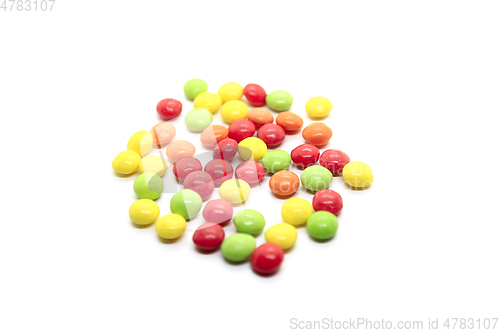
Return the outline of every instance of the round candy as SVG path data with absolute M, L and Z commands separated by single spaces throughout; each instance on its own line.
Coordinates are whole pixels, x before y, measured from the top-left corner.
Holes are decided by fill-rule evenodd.
M 298 176 L 294 173 L 285 169 L 274 174 L 271 178 L 269 182 L 269 186 L 271 190 L 275 195 L 282 196 L 287 196 L 291 195 L 297 191 L 300 185 L 300 181 Z
M 256 244 L 254 237 L 248 234 L 242 233 L 236 233 L 225 239 L 222 244 L 221 249 L 223 255 L 227 260 L 235 262 L 242 262 L 250 258 L 251 254 L 255 250 Z
M 302 135 L 305 141 L 312 144 L 317 146 L 321 146 L 325 145 L 329 141 L 332 136 L 332 131 L 327 125 L 322 122 L 317 122 L 309 125 L 302 131 Z
M 196 171 L 202 171 L 203 169 L 201 163 L 198 159 L 191 157 L 181 158 L 177 163 L 174 164 L 173 169 L 174 176 L 182 183 L 189 174 Z
M 139 131 L 132 135 L 127 144 L 127 150 L 131 150 L 137 153 L 142 156 L 146 155 L 150 151 L 153 142 L 153 138 L 150 132 L 142 130 L 144 131 Z
M 246 138 L 251 137 L 254 135 L 256 129 L 255 124 L 251 121 L 247 119 L 239 119 L 230 124 L 228 130 L 228 134 L 229 138 L 233 139 L 238 142 L 239 142 Z
M 266 124 L 259 128 L 257 133 L 257 137 L 264 141 L 268 147 L 274 147 L 280 145 L 284 141 L 285 137 L 285 133 L 284 129 L 280 126 L 275 124 Z
M 266 104 L 266 91 L 260 85 L 256 84 L 248 84 L 243 88 L 243 93 L 251 105 L 256 106 L 262 106 Z
M 185 117 L 185 123 L 190 131 L 198 132 L 202 131 L 210 125 L 213 119 L 212 113 L 205 108 L 201 109 L 195 108 L 187 113 Z
M 205 147 L 210 149 L 214 149 L 218 142 L 228 137 L 228 130 L 226 127 L 219 125 L 213 125 L 208 127 L 201 133 L 200 140 Z
M 373 173 L 370 167 L 366 164 L 362 162 L 350 162 L 344 166 L 342 173 L 345 182 L 350 186 L 356 188 L 366 188 L 370 186 L 373 181 Z
M 276 124 L 280 125 L 287 133 L 292 133 L 297 131 L 301 129 L 303 125 L 303 121 L 301 117 L 296 114 L 292 112 L 287 111 L 279 114 L 276 118 Z
M 250 137 L 241 141 L 238 145 L 238 152 L 241 157 L 245 160 L 252 160 L 257 161 L 261 159 L 267 152 L 267 147 L 265 143 L 261 139 L 254 137 Z
M 252 121 L 255 125 L 257 129 L 258 128 L 263 125 L 268 123 L 272 123 L 274 121 L 274 117 L 272 113 L 268 110 L 263 108 L 254 108 L 250 110 L 249 111 L 247 115 L 248 120 Z
M 311 144 L 303 144 L 293 149 L 291 153 L 291 157 L 292 161 L 296 164 L 299 169 L 304 169 L 312 165 L 316 164 L 320 157 L 320 153 L 319 149 L 315 146 Z
M 193 157 L 195 153 L 195 147 L 190 142 L 183 140 L 177 140 L 170 144 L 167 148 L 166 153 L 167 157 L 176 162 L 183 158 L 189 157 Z
M 189 220 L 195 217 L 201 209 L 202 203 L 202 199 L 200 195 L 194 191 L 189 189 L 183 189 L 175 194 L 171 199 L 170 204 L 170 209 L 172 213 L 181 215 L 184 219 Z
M 349 156 L 343 152 L 339 150 L 329 149 L 324 151 L 321 155 L 320 160 L 320 165 L 328 169 L 334 175 L 341 175 L 343 169 L 346 164 L 350 162 Z
M 301 177 L 301 182 L 304 187 L 309 190 L 315 192 L 328 188 L 333 178 L 332 173 L 327 169 L 318 165 L 314 165 L 307 168 L 302 172 Z
M 225 237 L 225 233 L 222 227 L 218 224 L 208 222 L 203 224 L 197 228 L 193 235 L 193 241 L 196 246 L 200 249 L 204 251 L 214 251 L 220 247 Z
M 243 180 L 237 179 L 229 179 L 222 184 L 219 189 L 219 194 L 221 198 L 233 204 L 237 204 L 242 203 L 247 199 L 250 193 L 250 187 L 248 183 Z
M 148 225 L 154 222 L 158 217 L 160 213 L 159 207 L 153 200 L 147 199 L 140 199 L 131 204 L 129 208 L 129 217 L 135 224 L 140 225 Z
M 270 173 L 275 173 L 279 171 L 287 169 L 291 163 L 291 158 L 289 154 L 285 151 L 281 150 L 273 150 L 275 151 L 270 151 L 265 154 L 262 159 L 261 162 L 266 171 Z
M 139 154 L 134 151 L 129 150 L 118 153 L 112 162 L 112 167 L 117 173 L 127 175 L 133 173 L 138 169 L 141 158 Z
M 160 101 L 157 105 L 156 109 L 161 118 L 165 120 L 169 120 L 173 119 L 177 117 L 181 114 L 182 110 L 182 103 L 179 101 L 175 99 L 171 98 L 167 98 Z
M 153 173 L 159 175 L 160 177 L 164 175 L 168 168 L 168 164 L 166 160 L 162 157 L 153 155 L 148 155 L 150 156 L 145 156 L 139 163 L 139 168 L 142 174 L 143 173 Z
M 192 79 L 188 81 L 187 81 L 184 86 L 184 92 L 188 100 L 192 101 L 200 94 L 207 91 L 208 87 L 207 83 L 204 81 L 200 79 Z
M 155 228 L 158 235 L 162 238 L 169 240 L 179 238 L 184 232 L 187 226 L 186 221 L 181 215 L 175 214 L 168 214 L 158 219 L 155 224 Z
M 235 174 L 235 178 L 244 180 L 250 185 L 254 185 L 259 183 L 264 177 L 266 173 L 265 169 L 260 163 L 252 161 L 243 162 L 236 167 Z
M 238 151 L 238 144 L 235 140 L 228 138 L 219 141 L 213 152 L 213 159 L 222 159 L 227 161 L 231 161 L 234 157 Z
M 221 115 L 226 122 L 230 124 L 235 121 L 239 119 L 246 119 L 248 112 L 248 106 L 243 102 L 239 100 L 231 100 L 223 105 L 221 109 Z
M 313 198 L 312 203 L 313 207 L 315 211 L 328 211 L 337 216 L 343 207 L 343 201 L 341 196 L 336 192 L 332 190 L 328 190 L 323 190 L 316 193 Z
M 296 228 L 292 225 L 288 223 L 279 223 L 274 225 L 267 230 L 265 234 L 265 239 L 267 243 L 272 243 L 277 245 L 281 247 L 281 249 L 286 250 L 292 248 L 296 242 L 298 234 Z
M 284 259 L 284 253 L 282 249 L 276 244 L 267 243 L 258 247 L 252 254 L 250 259 L 252 268 L 255 272 L 264 275 L 269 275 L 274 273 L 279 270 L 280 266 Z
M 214 191 L 214 183 L 211 175 L 206 172 L 202 171 L 195 171 L 186 176 L 183 183 L 184 189 L 189 189 L 194 191 L 200 195 L 202 201 L 206 201 Z
M 230 221 L 233 216 L 233 209 L 232 205 L 228 201 L 221 199 L 215 199 L 217 200 L 212 200 L 207 203 L 203 211 L 203 216 L 205 220 L 209 222 L 216 223 L 224 225 Z
M 336 233 L 338 228 L 338 222 L 337 217 L 333 214 L 327 211 L 318 211 L 313 214 L 308 218 L 306 226 L 308 232 L 311 237 L 316 239 L 323 240 L 329 239 L 333 237 Z
M 143 173 L 136 178 L 133 185 L 134 192 L 138 195 L 137 196 L 143 199 L 150 199 L 154 200 L 161 196 L 164 186 L 163 182 L 160 176 L 156 174 L 152 173 Z
M 176 133 L 176 131 L 175 126 L 168 122 L 164 122 L 156 125 L 150 130 L 150 134 L 151 133 L 153 138 L 153 142 L 156 144 L 158 149 L 162 148 L 163 147 L 171 141 L 174 137 Z
M 233 178 L 233 168 L 231 164 L 225 160 L 221 159 L 215 159 L 205 164 L 204 171 L 208 173 L 212 177 L 214 184 L 218 187 L 224 182 L 229 179 Z
M 194 107 L 197 108 L 204 108 L 208 110 L 213 114 L 217 112 L 222 104 L 222 101 L 219 95 L 217 94 L 207 92 L 203 92 L 197 96 L 194 100 Z
M 229 82 L 224 84 L 219 88 L 218 93 L 218 94 L 221 98 L 223 103 L 234 100 L 240 100 L 243 95 L 243 87 L 239 84 L 235 82 Z
M 272 110 L 280 112 L 280 111 L 284 111 L 288 110 L 291 106 L 293 102 L 293 97 L 287 92 L 283 90 L 277 90 L 270 93 L 266 96 L 266 102 L 267 104 Z
M 233 222 L 236 228 L 240 232 L 245 233 L 253 235 L 257 235 L 262 232 L 265 225 L 265 220 L 263 216 L 258 212 L 254 210 L 250 209 L 246 209 L 237 213 L 233 218 Z
M 305 106 L 306 110 L 306 111 L 310 117 L 324 117 L 328 116 L 328 115 L 332 109 L 332 104 L 327 98 L 323 97 L 311 97 L 307 102 Z
M 287 222 L 293 225 L 301 225 L 306 223 L 308 219 L 313 213 L 313 208 L 311 204 L 307 200 L 300 198 L 291 198 L 286 201 L 283 205 L 281 211 L 282 218 Z

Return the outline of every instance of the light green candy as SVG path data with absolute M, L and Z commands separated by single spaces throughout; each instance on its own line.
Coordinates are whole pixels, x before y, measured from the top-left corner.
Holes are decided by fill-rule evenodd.
M 315 192 L 328 188 L 333 178 L 332 173 L 327 169 L 321 166 L 317 165 L 312 166 L 308 167 L 302 172 L 301 177 L 301 182 L 304 187 L 309 190 Z
M 333 214 L 327 211 L 319 211 L 312 214 L 308 219 L 306 225 L 307 230 L 310 236 L 315 239 L 324 240 L 332 238 L 336 234 L 338 227 L 338 221 L 337 217 Z
M 164 183 L 160 176 L 154 173 L 147 173 L 147 172 L 138 176 L 135 180 L 133 186 L 134 192 L 142 199 L 149 199 L 154 200 L 161 196 L 162 192 L 164 188 Z
M 261 164 L 263 165 L 267 172 L 271 173 L 275 173 L 279 171 L 287 169 L 291 163 L 291 157 L 286 151 L 280 150 L 273 150 L 275 151 L 270 151 L 265 154 L 261 160 Z
M 221 246 L 221 250 L 223 255 L 227 260 L 235 262 L 241 262 L 247 260 L 251 255 L 255 249 L 256 245 L 256 242 L 254 237 L 248 234 L 242 233 L 238 233 L 233 235 L 232 235 L 224 240 Z
M 184 92 L 187 98 L 192 101 L 200 94 L 207 91 L 208 87 L 207 83 L 203 80 L 199 79 L 192 79 L 188 81 L 187 81 L 184 86 Z
M 198 132 L 202 131 L 212 123 L 213 118 L 212 113 L 205 108 L 195 108 L 187 113 L 185 117 L 185 121 L 186 125 L 190 131 Z
M 293 98 L 292 95 L 287 92 L 283 90 L 277 90 L 270 93 L 266 96 L 266 103 L 272 110 L 277 111 L 279 112 L 288 110 L 291 106 L 293 102 Z
M 187 220 L 189 220 L 195 217 L 201 209 L 202 205 L 202 199 L 200 195 L 194 191 L 189 189 L 185 189 L 176 193 L 172 198 L 170 202 L 170 208 L 172 213 L 178 214 L 182 216 Z
M 258 235 L 263 229 L 265 225 L 265 220 L 263 216 L 259 212 L 250 209 L 246 209 L 239 212 L 233 217 L 233 221 L 237 230 L 240 232 L 249 234 L 254 235 Z

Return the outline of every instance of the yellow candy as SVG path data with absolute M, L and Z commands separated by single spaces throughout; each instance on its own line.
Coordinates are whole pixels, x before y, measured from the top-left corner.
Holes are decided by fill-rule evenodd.
M 165 239 L 175 239 L 180 237 L 184 232 L 187 226 L 186 221 L 181 215 L 177 214 L 168 214 L 158 219 L 155 224 L 155 228 L 159 236 Z
M 220 96 L 217 94 L 206 92 L 204 92 L 200 94 L 194 99 L 194 108 L 205 108 L 209 110 L 212 114 L 216 113 L 222 104 L 222 100 Z
M 118 153 L 112 162 L 112 168 L 118 173 L 127 175 L 133 173 L 138 169 L 141 158 L 135 151 L 128 150 Z
M 219 194 L 221 198 L 233 204 L 237 204 L 242 203 L 247 199 L 250 193 L 250 188 L 249 184 L 245 181 L 240 179 L 230 179 L 223 182 L 219 189 Z
M 148 225 L 154 222 L 158 217 L 160 213 L 159 207 L 153 200 L 147 199 L 140 199 L 131 204 L 129 211 L 129 216 L 131 220 L 135 223 L 139 225 Z
M 327 98 L 323 97 L 313 97 L 308 100 L 305 107 L 307 112 L 310 117 L 325 117 L 329 114 L 332 109 L 332 104 Z
M 162 157 L 153 155 L 151 155 L 144 157 L 139 163 L 139 168 L 141 173 L 154 173 L 161 177 L 162 176 L 164 175 L 168 168 L 168 164 L 166 160 Z
M 240 100 L 243 95 L 243 87 L 239 84 L 235 82 L 228 82 L 220 87 L 218 91 L 218 94 L 221 98 L 223 103 L 225 103 L 232 100 Z
M 245 160 L 252 160 L 257 161 L 261 160 L 263 156 L 267 153 L 267 146 L 264 141 L 258 138 L 254 137 L 250 137 L 241 141 L 238 145 L 238 152 L 241 157 Z
M 248 113 L 248 106 L 243 102 L 239 100 L 233 100 L 224 104 L 221 109 L 221 114 L 223 118 L 227 123 L 231 123 L 237 120 L 246 118 Z
M 373 177 L 373 173 L 370 167 L 366 164 L 362 162 L 350 162 L 343 167 L 342 174 L 345 182 L 349 185 L 356 188 L 366 188 L 370 186 L 374 179 Z
M 127 149 L 135 152 L 142 156 L 146 155 L 150 150 L 152 146 L 153 140 L 152 134 L 148 131 L 139 131 L 132 135 L 127 144 Z
M 308 218 L 313 214 L 313 208 L 311 204 L 307 200 L 300 198 L 291 198 L 286 201 L 283 205 L 281 211 L 282 218 L 287 222 L 293 225 L 301 225 L 306 223 Z
M 267 230 L 265 234 L 265 238 L 267 243 L 271 243 L 275 244 L 279 246 L 284 250 L 292 248 L 296 242 L 298 233 L 296 229 L 293 225 L 286 223 L 278 223 Z

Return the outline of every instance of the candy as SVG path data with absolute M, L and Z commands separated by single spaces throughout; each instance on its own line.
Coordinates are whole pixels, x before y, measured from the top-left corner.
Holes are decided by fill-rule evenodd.
M 129 140 L 127 144 L 127 150 L 131 150 L 137 153 L 142 156 L 146 155 L 150 151 L 153 142 L 153 138 L 150 132 L 143 130 L 144 131 L 139 131 L 132 135 Z
M 283 205 L 281 211 L 282 218 L 287 222 L 293 225 L 301 225 L 306 223 L 308 219 L 313 213 L 313 208 L 311 204 L 307 200 L 300 198 L 289 198 Z
M 373 173 L 370 167 L 366 164 L 362 162 L 350 162 L 344 166 L 342 173 L 345 182 L 350 186 L 356 188 L 368 188 L 373 181 Z
M 137 196 L 143 199 L 150 199 L 154 200 L 161 196 L 164 188 L 164 185 L 161 177 L 156 174 L 152 173 L 143 173 L 136 178 L 133 185 L 134 192 L 138 195 Z
M 192 79 L 188 81 L 187 81 L 184 86 L 184 92 L 188 100 L 192 101 L 200 94 L 207 91 L 208 87 L 207 83 L 204 81 L 200 79 Z
M 153 155 L 148 155 L 150 156 L 145 156 L 139 163 L 139 168 L 142 174 L 143 173 L 154 173 L 160 176 L 160 177 L 164 175 L 168 168 L 168 164 L 166 160 L 162 157 Z
M 201 132 L 200 140 L 205 147 L 209 149 L 214 149 L 218 142 L 228 137 L 228 130 L 226 127 L 219 125 L 213 125 L 204 129 L 202 133 Z
M 250 193 L 250 187 L 248 183 L 243 180 L 237 179 L 229 179 L 222 184 L 219 189 L 219 194 L 221 198 L 233 204 L 237 204 L 242 203 L 247 199 Z
M 194 191 L 200 195 L 202 201 L 206 201 L 214 191 L 214 183 L 211 175 L 206 172 L 202 171 L 195 171 L 186 176 L 183 183 L 184 189 L 189 189 Z
M 334 175 L 341 175 L 345 165 L 350 162 L 348 155 L 339 150 L 329 149 L 324 151 L 321 155 L 320 160 L 320 165 L 328 169 Z
M 116 172 L 120 174 L 127 175 L 133 173 L 138 169 L 141 158 L 139 154 L 134 151 L 129 150 L 118 153 L 112 162 L 112 167 Z
M 246 119 L 248 112 L 248 106 L 243 102 L 239 100 L 231 100 L 223 105 L 221 109 L 221 115 L 224 120 L 225 121 L 230 124 L 235 121 L 239 119 Z
M 292 225 L 288 223 L 279 223 L 274 225 L 267 230 L 265 234 L 265 239 L 267 243 L 272 243 L 277 245 L 281 247 L 281 249 L 286 250 L 292 248 L 296 242 L 298 234 L 296 228 Z
M 247 161 L 239 164 L 235 171 L 235 178 L 244 180 L 250 185 L 254 185 L 259 183 L 264 177 L 266 173 L 265 169 L 260 163 L 252 161 Z
M 337 217 L 333 214 L 327 211 L 319 211 L 314 213 L 308 218 L 306 226 L 308 232 L 311 237 L 316 239 L 323 240 L 329 239 L 333 237 L 336 233 L 338 228 L 338 222 Z
M 148 225 L 154 222 L 158 217 L 160 213 L 159 207 L 153 200 L 147 199 L 140 199 L 131 204 L 129 208 L 129 217 L 135 224 L 140 225 Z
M 230 124 L 228 130 L 228 134 L 229 138 L 233 139 L 238 142 L 239 142 L 246 138 L 251 137 L 254 135 L 256 129 L 255 124 L 251 121 L 247 119 L 239 119 Z
M 291 157 L 292 161 L 296 164 L 299 169 L 304 169 L 308 167 L 317 163 L 320 157 L 320 153 L 319 149 L 315 146 L 311 144 L 303 144 L 293 149 L 291 153 Z
M 182 183 L 189 174 L 196 171 L 202 171 L 203 169 L 201 163 L 198 159 L 191 157 L 188 157 L 178 160 L 178 162 L 174 164 L 173 169 L 173 173 L 177 180 L 178 180 Z
M 207 203 L 203 211 L 203 216 L 206 221 L 223 225 L 227 224 L 233 216 L 233 209 L 232 205 L 228 201 L 220 199 L 215 199 L 217 200 L 212 200 Z
M 298 131 L 303 125 L 303 121 L 301 117 L 294 113 L 293 112 L 285 111 L 286 112 L 281 112 L 276 118 L 276 124 L 280 125 L 287 133 L 292 133 Z
M 257 161 L 261 159 L 267 152 L 267 146 L 261 139 L 254 137 L 250 137 L 241 141 L 238 145 L 238 152 L 242 159 L 247 160 L 252 160 Z
M 272 123 L 274 121 L 274 117 L 272 113 L 268 110 L 263 108 L 254 108 L 250 110 L 249 111 L 247 115 L 248 120 L 252 121 L 255 125 L 257 129 L 258 128 L 263 125 L 268 123 Z
M 235 82 L 229 82 L 224 84 L 219 88 L 218 93 L 218 94 L 221 98 L 223 103 L 234 100 L 240 100 L 243 95 L 243 87 L 239 84 Z
M 289 196 L 296 192 L 300 185 L 300 181 L 298 176 L 294 173 L 285 169 L 274 174 L 271 178 L 269 182 L 269 186 L 271 190 L 275 195 L 282 196 Z
M 187 113 L 185 117 L 185 123 L 187 127 L 190 131 L 198 132 L 202 131 L 210 125 L 213 119 L 212 113 L 205 108 L 201 109 L 195 108 Z
M 280 111 L 284 111 L 288 110 L 291 106 L 293 102 L 293 97 L 287 92 L 283 90 L 277 90 L 270 93 L 266 96 L 266 102 L 267 104 L 272 110 L 280 112 Z
M 157 105 L 156 109 L 161 118 L 165 120 L 169 120 L 173 119 L 177 117 L 181 114 L 182 110 L 182 103 L 179 101 L 175 99 L 171 98 L 167 98 L 160 101 Z
M 195 217 L 201 209 L 202 203 L 202 199 L 200 195 L 194 191 L 189 189 L 183 189 L 175 194 L 171 199 L 170 204 L 170 209 L 172 213 L 181 215 L 185 220 L 189 220 Z
M 284 259 L 284 252 L 279 246 L 275 244 L 268 243 L 260 246 L 252 253 L 250 261 L 253 270 L 257 273 L 264 275 L 270 275 L 278 271 Z
M 222 101 L 219 95 L 217 94 L 207 92 L 203 92 L 197 96 L 194 100 L 194 107 L 197 108 L 205 108 L 211 112 L 213 114 L 217 112 L 221 106 L 222 105 Z
M 248 84 L 243 88 L 243 93 L 251 105 L 256 106 L 261 106 L 265 105 L 266 101 L 266 91 L 260 85 L 256 84 Z
M 176 133 L 176 131 L 175 126 L 168 122 L 164 122 L 156 125 L 150 130 L 150 134 L 151 133 L 153 138 L 153 142 L 156 144 L 158 149 L 162 148 L 163 147 L 171 141 L 174 137 Z
M 333 178 L 332 173 L 327 169 L 318 165 L 314 165 L 307 168 L 302 172 L 301 177 L 301 182 L 304 187 L 309 190 L 315 192 L 328 188 Z
M 258 212 L 254 210 L 250 209 L 246 209 L 237 213 L 233 218 L 233 222 L 236 228 L 240 232 L 245 233 L 253 235 L 257 235 L 262 232 L 265 225 L 265 220 L 263 216 Z
M 321 146 L 325 145 L 329 141 L 332 136 L 332 131 L 327 125 L 322 122 L 317 122 L 309 125 L 302 131 L 302 135 L 305 141 L 312 144 L 316 146 Z
M 316 193 L 313 198 L 312 203 L 313 207 L 315 211 L 327 211 L 337 216 L 343 207 L 343 201 L 341 196 L 336 192 L 332 190 L 328 190 L 323 190 Z
M 175 214 L 168 214 L 158 219 L 155 224 L 155 228 L 158 235 L 162 238 L 169 240 L 179 238 L 184 232 L 187 226 L 186 221 L 181 215 Z
M 204 171 L 208 173 L 212 178 L 214 183 L 217 187 L 227 180 L 233 178 L 233 168 L 231 164 L 225 160 L 221 159 L 215 159 L 205 164 Z
M 242 233 L 238 233 L 232 235 L 224 240 L 221 246 L 221 250 L 223 255 L 227 260 L 235 262 L 242 262 L 250 258 L 251 254 L 255 250 L 256 244 L 254 237 L 248 234 Z
M 327 117 L 332 109 L 332 104 L 327 98 L 323 97 L 311 97 L 307 102 L 305 106 L 306 110 L 306 111 L 310 117 Z
M 261 163 L 268 173 L 275 173 L 279 171 L 287 169 L 291 163 L 291 158 L 289 154 L 285 151 L 281 150 L 273 150 L 275 151 L 270 151 L 265 154 L 262 159 Z
M 219 141 L 213 152 L 213 159 L 223 159 L 227 161 L 231 161 L 234 157 L 238 151 L 238 143 L 234 140 L 229 138 Z
M 194 156 L 196 148 L 189 142 L 184 140 L 177 140 L 170 144 L 167 148 L 166 153 L 167 157 L 176 162 L 183 158 L 190 157 Z
M 193 235 L 193 241 L 196 246 L 201 250 L 206 251 L 213 251 L 219 248 L 224 240 L 225 234 L 224 230 L 220 225 L 208 222 L 203 224 L 197 228 Z
M 284 129 L 280 126 L 275 124 L 266 124 L 259 128 L 257 133 L 257 137 L 264 141 L 268 147 L 274 147 L 280 145 L 284 141 L 285 137 L 285 133 Z

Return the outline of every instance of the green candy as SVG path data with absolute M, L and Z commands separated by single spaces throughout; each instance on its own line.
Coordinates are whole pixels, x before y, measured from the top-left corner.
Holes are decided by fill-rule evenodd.
M 187 113 L 185 117 L 185 123 L 189 130 L 196 132 L 202 131 L 212 123 L 213 118 L 212 113 L 205 108 L 195 108 Z
M 249 234 L 254 235 L 258 235 L 264 228 L 265 224 L 265 220 L 263 216 L 259 212 L 250 209 L 246 209 L 239 212 L 233 217 L 233 221 L 237 230 L 240 232 Z
M 200 79 L 192 79 L 188 81 L 187 81 L 184 86 L 184 92 L 187 98 L 191 101 L 193 101 L 197 96 L 203 92 L 205 92 L 208 90 L 208 86 L 206 82 Z
M 316 239 L 323 240 L 329 239 L 335 236 L 338 228 L 338 221 L 337 217 L 333 214 L 327 211 L 319 211 L 314 213 L 309 217 L 307 221 L 306 226 L 308 232 L 311 237 Z
M 271 109 L 275 111 L 279 111 L 279 112 L 288 110 L 291 106 L 293 102 L 293 98 L 292 95 L 287 92 L 283 90 L 277 90 L 270 93 L 266 96 L 266 103 Z
M 287 169 L 291 163 L 291 156 L 286 152 L 282 150 L 273 150 L 275 151 L 270 151 L 265 154 L 261 160 L 261 164 L 263 165 L 267 172 L 271 173 L 275 173 L 279 171 Z
M 242 233 L 238 233 L 229 237 L 224 240 L 221 246 L 221 250 L 223 255 L 227 260 L 235 262 L 241 262 L 247 260 L 251 255 L 255 249 L 256 245 L 256 242 L 254 237 L 248 234 Z
M 201 209 L 202 205 L 202 199 L 200 195 L 194 191 L 189 189 L 185 189 L 178 192 L 171 198 L 170 205 L 170 209 L 172 213 L 178 214 L 182 216 L 187 220 L 194 218 Z
M 161 196 L 164 186 L 163 181 L 160 176 L 154 173 L 143 173 L 136 178 L 133 185 L 134 192 L 142 199 L 149 199 L 154 200 Z
M 328 188 L 333 178 L 332 173 L 327 169 L 321 166 L 317 165 L 307 167 L 302 173 L 301 176 L 301 182 L 304 187 L 309 190 L 315 192 Z

